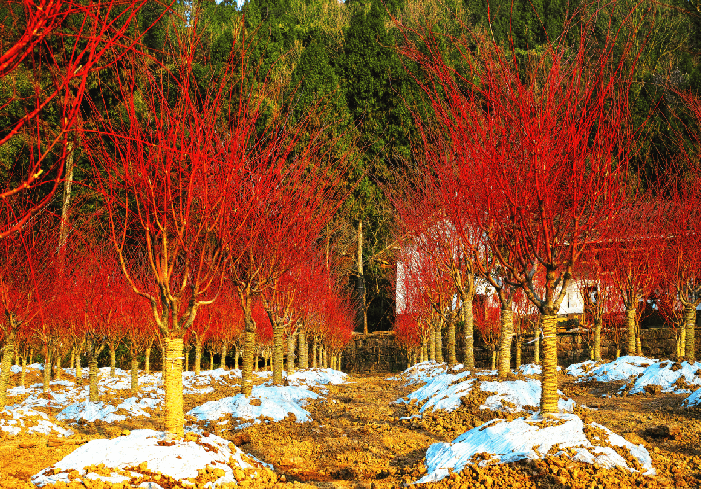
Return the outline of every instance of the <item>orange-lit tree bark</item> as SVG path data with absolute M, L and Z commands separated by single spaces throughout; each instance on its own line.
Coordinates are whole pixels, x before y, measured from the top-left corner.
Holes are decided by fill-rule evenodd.
M 432 119 L 424 121 L 424 161 L 434 161 L 443 187 L 455 202 L 483 247 L 488 248 L 506 275 L 513 278 L 539 310 L 543 332 L 543 366 L 540 414 L 545 417 L 557 412 L 557 365 L 556 332 L 557 314 L 585 242 L 605 227 L 621 206 L 629 151 L 633 137 L 626 129 L 631 69 L 637 56 L 628 41 L 610 33 L 601 41 L 593 42 L 593 18 L 569 28 L 570 34 L 578 34 L 578 42 L 569 47 L 554 41 L 520 65 L 519 58 L 480 36 L 465 35 L 465 40 L 449 39 L 462 55 L 457 69 L 441 55 L 441 41 L 429 28 L 421 32 L 404 30 L 407 39 L 403 54 L 423 70 L 417 77 L 432 108 Z M 538 290 L 532 281 L 540 269 L 544 272 L 544 286 Z M 478 58 L 473 56 L 472 45 L 480 46 Z

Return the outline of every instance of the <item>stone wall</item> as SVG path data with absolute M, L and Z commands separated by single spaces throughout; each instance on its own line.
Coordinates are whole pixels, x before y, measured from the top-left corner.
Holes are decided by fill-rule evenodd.
M 367 335 L 354 333 L 352 340 L 345 349 L 342 356 L 342 368 L 343 372 L 362 373 L 391 372 L 399 372 L 407 368 L 407 359 L 406 354 L 398 345 L 395 340 L 395 335 L 393 331 L 377 331 Z

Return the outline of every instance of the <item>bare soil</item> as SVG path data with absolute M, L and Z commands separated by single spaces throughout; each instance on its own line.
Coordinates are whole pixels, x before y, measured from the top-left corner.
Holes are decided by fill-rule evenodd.
M 293 419 L 257 424 L 238 431 L 231 429 L 235 420 L 207 427 L 213 432 L 236 443 L 245 451 L 274 466 L 278 481 L 254 481 L 248 487 L 368 488 L 408 487 L 426 472 L 423 460 L 429 444 L 450 441 L 463 432 L 499 415 L 479 409 L 482 393 L 463 398 L 463 406 L 451 413 L 438 413 L 408 420 L 399 419 L 417 412 L 418 406 L 393 403 L 414 389 L 382 376 L 351 376 L 347 384 L 329 387 L 324 400 L 312 402 L 307 407 L 315 421 L 297 424 Z M 615 394 L 620 386 L 600 383 L 576 384 L 561 375 L 561 390 L 581 407 L 577 412 L 583 418 L 606 426 L 636 444 L 643 443 L 650 452 L 658 476 L 648 477 L 618 469 L 611 470 L 562 458 L 485 467 L 470 466 L 438 483 L 420 486 L 428 488 L 470 487 L 483 488 L 515 488 L 701 487 L 701 410 L 680 407 L 685 396 L 657 393 L 634 396 L 601 397 Z M 148 418 L 137 418 L 119 424 L 93 423 L 74 427 L 77 434 L 67 439 L 46 437 L 6 436 L 0 439 L 0 487 L 33 487 L 28 481 L 32 475 L 57 462 L 80 444 L 94 438 L 117 436 L 124 429 L 152 428 L 161 429 L 158 422 Z M 222 388 L 206 397 L 214 399 L 235 393 L 236 387 Z M 186 410 L 208 399 L 186 397 Z

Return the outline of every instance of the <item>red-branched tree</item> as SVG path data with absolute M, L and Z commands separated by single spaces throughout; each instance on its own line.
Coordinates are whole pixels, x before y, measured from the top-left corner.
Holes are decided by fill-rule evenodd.
M 519 58 L 476 34 L 448 40 L 462 57 L 457 64 L 445 59 L 440 48 L 442 41 L 428 28 L 420 32 L 404 29 L 406 42 L 403 54 L 422 69 L 419 81 L 432 108 L 432 120 L 423 121 L 425 143 L 421 160 L 435 162 L 435 168 L 445 192 L 455 204 L 445 208 L 462 217 L 453 222 L 467 221 L 466 236 L 491 253 L 506 276 L 522 287 L 531 301 L 539 308 L 544 335 L 541 416 L 557 413 L 557 361 L 556 332 L 557 314 L 586 240 L 598 234 L 620 208 L 627 175 L 627 160 L 633 137 L 626 129 L 629 111 L 627 98 L 637 53 L 632 50 L 632 40 L 611 32 L 595 41 L 593 21 L 605 13 L 596 9 L 592 16 L 566 30 L 579 36 L 574 46 L 554 41 L 521 64 Z M 532 281 L 539 269 L 544 271 L 544 286 L 537 292 Z M 480 46 L 478 59 L 472 55 L 474 45 Z
M 217 79 L 205 84 L 195 78 L 194 63 L 198 42 L 194 29 L 176 40 L 175 66 L 144 70 L 143 60 L 138 57 L 129 58 L 115 75 L 123 105 L 121 113 L 104 114 L 102 132 L 107 144 L 94 148 L 95 173 L 108 212 L 112 239 L 124 274 L 134 292 L 148 301 L 164 347 L 165 427 L 170 436 L 181 436 L 183 432 L 182 364 L 183 338 L 194 322 L 199 308 L 214 301 L 222 288 L 224 270 L 232 258 L 239 259 L 241 253 L 232 246 L 236 239 L 249 232 L 247 219 L 253 210 L 246 189 L 250 187 L 259 192 L 256 176 L 247 170 L 251 140 L 254 136 L 258 110 L 250 105 L 246 96 L 237 96 L 237 84 L 232 82 L 238 67 L 234 60 Z M 240 38 L 237 49 L 245 51 Z
M 34 319 L 38 323 L 44 323 L 44 318 L 42 314 L 46 301 L 51 299 L 51 280 L 54 274 L 56 240 L 48 222 L 32 225 L 26 225 L 8 237 L 0 240 L 0 305 L 4 317 L 0 324 L 0 328 L 4 344 L 2 360 L 0 364 L 0 408 L 5 406 L 11 363 L 15 354 L 18 340 L 29 328 Z
M 596 259 L 603 270 L 599 275 L 602 289 L 612 286 L 619 290 L 617 295 L 625 309 L 627 337 L 625 345 L 626 355 L 634 355 L 639 352 L 639 316 L 643 309 L 641 302 L 649 296 L 657 283 L 661 270 L 661 263 L 664 244 L 659 242 L 664 240 L 662 224 L 666 215 L 666 205 L 657 198 L 649 197 L 641 197 L 630 204 L 613 219 L 611 228 L 601 241 L 590 245 L 592 249 L 596 249 Z
M 419 362 L 421 343 L 419 324 L 415 317 L 412 313 L 396 314 L 395 323 L 393 329 L 397 343 L 407 352 L 408 367 Z
M 455 216 L 448 214 L 444 208 L 448 205 L 440 188 L 441 182 L 435 178 L 433 173 L 422 171 L 408 174 L 402 187 L 388 191 L 395 208 L 398 224 L 397 233 L 403 249 L 400 260 L 409 259 L 409 263 L 400 262 L 405 268 L 423 257 L 431 261 L 436 273 L 445 279 L 440 283 L 450 297 L 441 304 L 434 303 L 434 309 L 446 326 L 447 361 L 449 365 L 457 364 L 456 351 L 456 321 L 462 322 L 465 338 L 464 364 L 469 368 L 474 368 L 472 303 L 475 292 L 476 253 L 473 244 L 465 241 L 465 234 L 459 232 L 453 220 Z M 404 288 L 421 287 L 410 282 L 417 277 L 405 276 L 399 285 Z M 424 293 L 430 293 L 430 289 L 423 286 Z
M 152 345 L 157 332 L 154 326 L 151 312 L 148 308 L 146 302 L 132 293 L 125 281 L 121 280 L 117 284 L 113 293 L 123 301 L 123 315 L 122 320 L 124 336 L 130 357 L 131 390 L 135 394 L 138 390 L 138 356 Z M 149 362 L 148 358 L 144 361 Z

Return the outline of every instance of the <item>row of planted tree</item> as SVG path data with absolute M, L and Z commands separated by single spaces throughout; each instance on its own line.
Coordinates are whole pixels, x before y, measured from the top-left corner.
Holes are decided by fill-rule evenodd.
M 167 359 L 166 342 L 156 326 L 150 304 L 133 291 L 108 240 L 98 234 L 73 231 L 64 247 L 57 248 L 56 229 L 49 216 L 44 221 L 34 226 L 29 226 L 0 242 L 3 247 L 0 296 L 7 317 L 3 325 L 3 355 L 0 370 L 0 403 L 5 404 L 13 359 L 21 368 L 19 385 L 24 385 L 25 368 L 31 356 L 38 353 L 44 363 L 44 392 L 48 391 L 52 370 L 61 372 L 61 359 L 70 357 L 69 367 L 75 368 L 75 377 L 82 383 L 82 357 L 88 366 L 90 402 L 98 399 L 98 357 L 108 349 L 113 375 L 118 348 L 125 349 L 130 361 L 132 390 L 138 390 L 139 358 L 144 358 L 143 370 L 149 374 L 152 349 L 161 351 L 161 364 L 166 375 Z M 178 360 L 184 359 L 187 370 L 191 349 L 194 355 L 192 366 L 197 376 L 200 372 L 203 351 L 209 351 L 211 368 L 216 354 L 220 357 L 220 367 L 226 368 L 226 356 L 233 352 L 234 368 L 239 369 L 239 356 L 249 375 L 244 385 L 250 389 L 250 370 L 259 368 L 260 359 L 273 370 L 273 384 L 281 384 L 283 379 L 283 358 L 287 357 L 287 373 L 295 372 L 295 357 L 299 368 L 340 367 L 340 351 L 350 339 L 355 313 L 324 264 L 317 259 L 305 260 L 298 256 L 301 261 L 282 272 L 274 287 L 264 289 L 252 300 L 249 320 L 254 324 L 254 336 L 246 336 L 244 312 L 238 295 L 228 280 L 218 286 L 216 300 L 201 309 L 183 335 Z
M 277 103 L 267 77 L 249 76 L 259 68 L 248 54 L 255 46 L 240 23 L 230 27 L 228 62 L 208 65 L 196 8 L 169 32 L 167 57 L 150 56 L 139 48 L 144 29 L 130 29 L 141 3 L 44 1 L 40 8 L 26 0 L 13 4 L 28 28 L 0 58 L 0 77 L 21 81 L 23 69 L 52 82 L 51 91 L 35 90 L 33 98 L 10 97 L 12 104 L 28 103 L 25 115 L 8 121 L 0 145 L 19 144 L 27 154 L 1 189 L 2 286 L 7 372 L 14 342 L 26 326 L 49 347 L 59 331 L 75 329 L 89 363 L 118 318 L 131 318 L 131 328 L 158 338 L 163 352 L 167 431 L 178 436 L 183 433 L 182 362 L 185 336 L 195 334 L 200 317 L 234 302 L 242 320 L 242 392 L 250 395 L 258 323 L 256 311 L 260 304 L 272 324 L 274 380 L 280 381 L 284 333 L 303 324 L 313 337 L 317 323 L 345 332 L 353 314 L 332 273 L 341 257 L 330 254 L 328 225 L 353 186 L 346 164 L 358 151 L 331 130 L 325 100 L 302 114 Z M 418 138 L 398 182 L 384 186 L 396 210 L 398 226 L 397 310 L 414 316 L 414 324 L 445 321 L 449 362 L 455 363 L 455 324 L 463 324 L 466 366 L 474 368 L 475 294 L 491 291 L 500 312 L 500 376 L 510 365 L 514 302 L 519 292 L 535 307 L 542 336 L 543 388 L 541 414 L 557 412 L 557 314 L 572 284 L 579 280 L 591 321 L 620 310 L 612 298 L 618 293 L 626 308 L 627 353 L 636 349 L 636 311 L 649 281 L 670 292 L 683 307 L 687 345 L 695 344 L 691 317 L 699 300 L 698 259 L 698 145 L 684 143 L 671 176 L 661 169 L 655 180 L 631 167 L 641 145 L 628 102 L 636 95 L 635 70 L 645 46 L 634 21 L 647 13 L 636 7 L 610 23 L 620 12 L 614 2 L 590 2 L 571 13 L 560 37 L 529 51 L 504 48 L 484 30 L 466 26 L 454 37 L 427 22 L 411 27 L 394 18 L 402 39 L 398 48 L 410 76 L 423 93 L 425 104 L 409 107 Z M 78 151 L 92 163 L 81 180 L 81 202 L 71 204 L 72 156 Z M 60 186 L 65 189 L 61 217 L 54 219 L 44 210 Z M 701 114 L 692 94 L 678 93 L 678 108 Z M 50 35 L 73 14 L 78 21 L 70 34 Z M 50 132 L 41 117 L 58 115 L 61 130 Z M 696 127 L 687 126 L 688 136 L 668 140 L 695 141 Z M 230 315 L 221 314 L 224 329 L 231 330 Z M 694 349 L 686 347 L 685 358 L 694 359 Z
M 698 125 L 686 124 L 684 136 L 671 134 L 668 144 L 678 145 L 679 158 L 646 175 L 631 164 L 641 147 L 640 128 L 632 124 L 629 100 L 636 93 L 631 80 L 645 42 L 624 28 L 597 38 L 606 6 L 600 2 L 592 12 L 566 28 L 566 37 L 577 40 L 576 48 L 554 39 L 543 53 L 516 53 L 490 43 L 488 34 L 471 32 L 461 39 L 441 37 L 430 28 L 405 30 L 404 54 L 417 68 L 417 79 L 432 107 L 430 114 L 415 116 L 423 138 L 414 166 L 403 175 L 402 184 L 389 190 L 398 217 L 397 328 L 406 345 L 422 353 L 424 343 L 438 358 L 444 330 L 448 364 L 456 364 L 456 324 L 464 334 L 463 363 L 474 369 L 474 335 L 477 329 L 498 354 L 498 376 L 503 379 L 510 370 L 514 327 L 524 330 L 523 321 L 532 323 L 543 369 L 541 415 L 557 413 L 557 327 L 564 300 L 579 300 L 584 317 L 582 328 L 591 331 L 593 358 L 600 358 L 601 330 L 621 339 L 626 354 L 640 352 L 639 317 L 649 306 L 660 310 L 679 333 L 679 356 L 694 362 L 696 308 L 701 302 L 701 169 L 698 164 Z M 696 95 L 677 91 L 678 111 L 701 119 Z M 480 307 L 474 308 L 475 296 L 484 297 Z M 455 49 L 446 55 L 445 42 Z M 679 143 L 690 137 L 694 144 Z
M 140 48 L 148 25 L 134 26 L 143 2 L 46 0 L 39 5 L 23 0 L 5 6 L 18 37 L 0 59 L 2 82 L 31 73 L 35 80 L 53 75 L 53 91 L 36 90 L 34 100 L 11 97 L 9 103 L 29 106 L 25 116 L 8 121 L 10 131 L 0 134 L 0 145 L 18 144 L 27 149 L 26 160 L 15 165 L 1 187 L 0 296 L 4 350 L 0 379 L 0 397 L 5 401 L 12 358 L 38 342 L 46 363 L 65 346 L 88 362 L 92 399 L 96 398 L 97 359 L 102 350 L 124 340 L 132 359 L 155 345 L 162 351 L 166 432 L 180 437 L 184 426 L 182 368 L 185 343 L 193 343 L 197 355 L 208 341 L 241 346 L 241 393 L 250 395 L 258 349 L 270 343 L 274 384 L 282 382 L 285 338 L 300 338 L 300 358 L 305 358 L 307 342 L 333 359 L 350 336 L 355 314 L 336 273 L 337 258 L 330 253 L 328 225 L 348 191 L 345 181 L 347 151 L 337 146 L 329 124 L 321 124 L 317 116 L 324 104 L 299 116 L 273 105 L 268 81 L 255 82 L 256 60 L 247 55 L 254 44 L 240 23 L 228 27 L 228 63 L 209 64 L 197 7 L 174 19 L 165 57 L 152 56 Z M 87 175 L 74 179 L 73 158 L 77 153 L 91 162 Z M 45 130 L 44 118 L 54 114 L 47 107 L 58 110 L 62 129 L 56 133 Z M 47 211 L 59 189 L 64 189 L 60 214 Z M 66 34 L 63 25 L 77 26 Z

